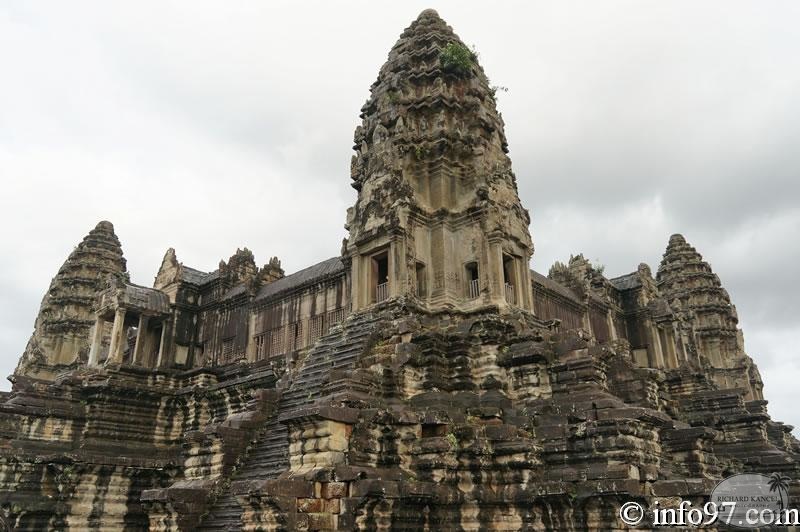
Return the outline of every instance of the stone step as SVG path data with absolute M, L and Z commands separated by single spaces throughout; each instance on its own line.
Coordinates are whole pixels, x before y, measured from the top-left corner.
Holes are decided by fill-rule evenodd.
M 232 477 L 232 481 L 249 480 L 264 480 L 276 477 L 288 469 L 288 432 L 285 426 L 277 421 L 280 415 L 309 405 L 320 397 L 347 390 L 362 391 L 360 387 L 350 385 L 347 380 L 338 379 L 329 385 L 331 371 L 353 370 L 356 363 L 376 325 L 383 318 L 366 315 L 356 315 L 347 320 L 343 325 L 324 336 L 311 348 L 288 389 L 284 393 L 275 412 L 250 448 L 243 463 Z M 240 518 L 241 510 L 235 499 L 228 494 L 218 498 L 199 530 L 241 530 Z
M 212 510 L 197 530 L 212 531 L 221 531 L 228 532 L 241 530 L 241 509 L 238 502 L 232 494 L 226 493 L 218 498 Z

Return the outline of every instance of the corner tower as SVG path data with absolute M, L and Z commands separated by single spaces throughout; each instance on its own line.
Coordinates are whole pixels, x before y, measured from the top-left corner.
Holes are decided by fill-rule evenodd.
M 762 399 L 762 381 L 757 369 L 751 358 L 745 353 L 743 335 L 738 326 L 738 316 L 727 292 L 710 266 L 696 250 L 679 234 L 673 234 L 670 239 L 656 276 L 658 289 L 668 301 L 671 308 L 689 324 L 686 341 L 692 352 L 689 356 L 706 369 L 713 380 L 723 388 L 739 387 L 745 390 L 747 399 Z
M 350 234 L 343 250 L 352 267 L 352 299 L 354 311 L 391 298 L 410 298 L 431 310 L 470 310 L 492 305 L 504 310 L 512 306 L 532 311 L 529 262 L 534 250 L 528 228 L 530 216 L 520 203 L 506 143 L 503 121 L 496 108 L 494 92 L 473 51 L 468 49 L 433 9 L 424 11 L 400 36 L 371 89 L 371 95 L 361 112 L 362 123 L 355 131 L 351 175 L 358 197 L 355 206 L 348 210 L 347 225 Z
M 34 331 L 19 362 L 15 375 L 51 380 L 59 370 L 67 366 L 86 363 L 90 345 L 90 332 L 95 322 L 93 308 L 97 296 L 106 285 L 109 276 L 114 276 L 127 280 L 126 264 L 120 243 L 110 222 L 101 221 L 70 254 L 53 279 L 43 299 L 34 327 Z

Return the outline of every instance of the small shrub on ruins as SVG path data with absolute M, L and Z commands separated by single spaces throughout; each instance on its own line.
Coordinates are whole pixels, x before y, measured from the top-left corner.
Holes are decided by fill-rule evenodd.
M 440 62 L 443 70 L 458 76 L 465 77 L 472 73 L 472 68 L 478 58 L 475 53 L 463 45 L 456 43 L 448 43 L 440 53 Z
M 491 85 L 490 88 L 490 96 L 496 103 L 497 99 L 497 93 L 499 92 L 503 92 L 507 93 L 509 89 L 507 87 L 498 85 Z

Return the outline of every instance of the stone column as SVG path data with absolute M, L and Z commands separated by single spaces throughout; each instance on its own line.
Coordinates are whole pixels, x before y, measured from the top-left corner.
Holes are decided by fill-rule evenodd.
M 94 366 L 98 365 L 99 354 L 102 348 L 103 333 L 105 321 L 100 317 L 98 316 L 95 323 L 91 347 L 90 350 L 88 362 L 88 366 Z
M 256 314 L 251 312 L 248 317 L 247 328 L 246 347 L 245 351 L 246 355 L 246 359 L 250 362 L 256 361 L 257 357 L 257 352 L 255 338 L 256 318 Z M 308 332 L 303 330 L 304 336 Z M 194 360 L 194 364 L 196 365 L 198 361 Z M 302 311 L 300 320 L 302 320 Z M 193 345 L 193 349 L 197 349 Z
M 445 303 L 447 296 L 446 280 L 445 249 L 444 229 L 440 223 L 430 229 L 430 251 L 431 255 L 430 266 L 430 276 L 431 282 L 429 287 L 430 301 L 435 304 Z
M 458 239 L 462 237 L 457 233 L 452 232 L 446 225 L 442 224 L 441 230 L 441 240 L 443 248 L 442 267 L 442 272 L 444 276 L 445 299 L 448 303 L 458 306 L 463 299 L 465 287 L 463 283 L 463 274 L 462 270 L 464 266 L 461 260 L 455 260 L 458 255 L 456 250 Z
M 514 301 L 514 306 L 524 309 L 528 308 L 526 305 L 527 301 L 524 294 L 522 279 L 523 281 L 521 259 L 517 257 L 513 257 L 511 262 L 512 268 Z
M 145 349 L 147 349 L 149 336 L 148 335 L 148 331 L 149 317 L 143 314 L 139 318 L 139 322 L 137 332 L 137 336 L 135 344 L 134 351 L 132 358 L 132 364 L 137 365 L 143 365 L 143 361 Z
M 114 363 L 118 364 L 122 362 L 126 337 L 125 336 L 125 324 L 126 310 L 123 308 L 117 308 L 115 312 L 115 316 L 112 329 L 109 353 L 106 363 Z
M 661 346 L 661 341 L 660 332 L 657 326 L 648 320 L 648 322 L 652 349 L 653 359 L 651 363 L 654 368 L 665 368 L 665 364 L 664 357 Z
M 583 307 L 581 319 L 582 325 L 583 328 L 591 333 L 593 330 L 591 323 L 590 314 L 590 304 L 589 306 L 590 299 L 587 293 L 582 300 L 582 307 Z
M 491 300 L 496 303 L 505 304 L 505 293 L 503 269 L 502 254 L 502 247 L 500 239 L 489 239 L 488 271 L 488 282 Z
M 662 349 L 665 363 L 668 368 L 677 368 L 679 365 L 676 331 L 673 323 L 668 326 L 666 324 L 661 332 L 664 340 L 664 349 Z
M 395 249 L 395 256 L 398 262 L 395 266 L 398 278 L 398 286 L 396 290 L 397 295 L 401 296 L 416 295 L 416 283 L 412 283 L 412 272 L 415 273 L 416 263 L 412 261 L 409 265 L 409 253 L 414 254 L 409 248 L 413 241 L 410 243 L 408 235 L 401 235 L 392 242 Z
M 609 309 L 606 315 L 606 319 L 609 332 L 609 336 L 611 340 L 618 340 L 618 335 L 613 317 L 612 311 L 613 310 Z
M 388 276 L 389 288 L 388 297 L 396 297 L 405 294 L 406 276 L 404 275 L 405 269 L 405 256 L 404 249 L 400 242 L 397 238 L 393 237 L 390 241 L 389 247 L 387 253 L 388 267 Z
M 159 347 L 156 365 L 157 368 L 161 368 L 166 362 L 165 357 L 166 359 L 165 349 L 167 334 L 167 330 L 169 323 L 170 318 L 163 320 L 161 331 L 161 336 L 159 340 Z
M 364 268 L 364 259 L 359 252 L 352 257 L 351 269 L 350 290 L 350 298 L 353 311 L 359 310 L 365 306 L 364 299 L 364 289 L 366 285 L 365 279 L 366 275 Z
M 533 291 L 533 287 L 530 272 L 530 265 L 529 263 L 530 257 L 527 257 L 528 261 L 526 263 L 526 257 L 524 254 L 519 260 L 518 273 L 519 271 L 519 278 L 518 282 L 519 286 L 520 301 L 518 303 L 518 307 L 534 312 Z

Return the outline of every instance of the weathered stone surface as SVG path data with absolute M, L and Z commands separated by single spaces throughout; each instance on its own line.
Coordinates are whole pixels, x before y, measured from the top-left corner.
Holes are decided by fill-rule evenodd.
M 276 257 L 261 268 L 245 247 L 207 274 L 184 265 L 168 249 L 152 288 L 134 285 L 125 276 L 121 249 L 109 223 L 103 221 L 69 258 L 49 289 L 34 334 L 15 375 L 12 393 L 0 395 L 0 509 L 18 530 L 621 530 L 617 511 L 623 502 L 666 503 L 682 498 L 699 505 L 722 476 L 738 472 L 780 473 L 790 477 L 792 506 L 797 506 L 798 444 L 789 427 L 770 419 L 755 364 L 745 353 L 734 307 L 711 268 L 679 234 L 671 238 L 656 278 L 644 263 L 628 275 L 609 279 L 580 254 L 552 267 L 547 277 L 526 268 L 533 250 L 528 213 L 520 204 L 492 89 L 476 58 L 433 10 L 426 10 L 404 31 L 379 74 L 357 130 L 352 176 L 359 197 L 348 215 L 349 237 L 340 256 L 285 276 Z
M 97 295 L 105 287 L 109 276 L 127 279 L 126 264 L 119 241 L 110 222 L 102 221 L 88 234 L 69 256 L 53 279 L 43 299 L 32 335 L 19 362 L 15 375 L 52 380 L 61 368 L 87 362 L 91 340 L 91 332 L 95 322 L 93 307 Z
M 737 327 L 738 316 L 726 290 L 722 286 L 719 278 L 696 250 L 688 244 L 682 235 L 676 234 L 671 237 L 656 277 L 659 289 L 673 311 L 680 317 L 681 329 L 689 347 L 691 360 L 703 367 L 705 373 L 721 386 L 727 388 L 743 388 L 747 400 L 762 399 L 763 384 L 758 371 L 752 360 L 744 351 L 742 331 Z
M 529 261 L 534 249 L 528 229 L 530 217 L 519 201 L 516 181 L 508 156 L 502 118 L 496 109 L 493 89 L 474 55 L 434 11 L 425 11 L 402 33 L 371 89 L 371 96 L 362 108 L 363 123 L 356 128 L 351 172 L 354 188 L 360 192 L 355 206 L 348 211 L 347 225 L 350 235 L 343 248 L 352 270 L 352 308 L 361 309 L 384 297 L 414 296 L 418 303 L 431 310 L 457 307 L 471 310 L 489 304 L 531 309 Z M 463 55 L 458 69 L 448 67 L 443 55 L 449 50 Z M 387 271 L 371 270 L 384 254 Z M 388 284 L 388 294 L 375 293 L 373 284 Z

